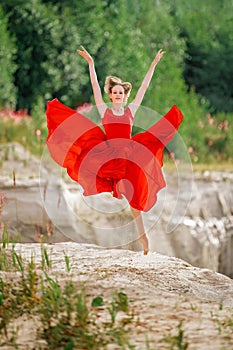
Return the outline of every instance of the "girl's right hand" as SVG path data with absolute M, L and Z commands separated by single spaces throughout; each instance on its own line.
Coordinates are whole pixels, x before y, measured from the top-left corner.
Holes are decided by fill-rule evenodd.
M 93 58 L 91 56 L 83 46 L 80 46 L 82 50 L 77 50 L 77 53 L 83 57 L 88 63 L 92 63 L 93 62 Z

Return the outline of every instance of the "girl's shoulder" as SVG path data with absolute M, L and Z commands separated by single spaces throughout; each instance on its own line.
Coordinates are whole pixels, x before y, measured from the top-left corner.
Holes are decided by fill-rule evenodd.
M 134 119 L 135 114 L 137 110 L 138 106 L 134 105 L 136 104 L 130 103 L 126 109 L 127 110 L 128 110 L 130 114 L 132 119 Z
M 104 117 L 108 109 L 108 106 L 104 103 L 102 104 L 97 106 L 97 108 L 101 117 L 101 118 L 105 118 Z

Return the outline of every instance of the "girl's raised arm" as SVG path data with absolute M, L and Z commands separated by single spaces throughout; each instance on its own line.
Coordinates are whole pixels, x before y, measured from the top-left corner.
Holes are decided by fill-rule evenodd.
M 160 49 L 157 54 L 152 63 L 147 73 L 144 78 L 140 87 L 133 101 L 129 104 L 129 108 L 134 116 L 143 99 L 147 89 L 148 88 L 154 72 L 154 70 L 156 66 L 165 53 L 166 52 L 161 49 Z
M 83 50 L 77 50 L 77 53 L 80 55 L 88 62 L 89 66 L 90 77 L 96 105 L 101 117 L 103 117 L 106 110 L 107 106 L 103 100 L 102 94 L 101 91 L 98 80 L 97 75 L 95 70 L 94 61 L 92 57 L 88 52 L 82 45 L 81 48 Z

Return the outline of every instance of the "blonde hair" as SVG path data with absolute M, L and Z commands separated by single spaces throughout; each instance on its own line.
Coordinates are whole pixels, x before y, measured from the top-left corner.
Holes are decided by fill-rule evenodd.
M 130 94 L 132 87 L 131 83 L 127 82 L 124 82 L 119 78 L 115 76 L 107 76 L 105 82 L 104 90 L 107 94 L 111 94 L 112 90 L 112 89 L 114 86 L 119 85 L 123 87 L 125 95 L 125 102 L 126 102 Z

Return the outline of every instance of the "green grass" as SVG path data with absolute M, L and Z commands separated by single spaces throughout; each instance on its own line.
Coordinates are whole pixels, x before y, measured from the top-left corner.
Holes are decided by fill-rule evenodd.
M 16 121 L 11 119 L 3 120 L 0 115 L 0 144 L 5 144 L 11 142 L 17 142 L 21 144 L 30 152 L 34 155 L 40 157 L 43 151 L 46 144 L 47 131 L 45 125 L 44 121 L 40 122 L 35 121 L 31 116 L 26 119 L 22 119 L 21 121 L 15 122 Z M 7 155 L 8 150 L 3 148 L 2 152 L 1 150 L 3 160 L 8 160 L 8 153 Z
M 67 271 L 69 278 L 63 284 L 56 279 L 50 276 L 49 272 L 52 267 L 52 262 L 48 252 L 42 243 L 41 248 L 41 270 L 38 270 L 32 256 L 29 262 L 24 261 L 21 255 L 15 251 L 15 246 L 9 240 L 9 236 L 6 228 L 3 233 L 0 249 L 0 271 L 16 271 L 20 274 L 13 280 L 0 278 L 0 333 L 1 337 L 0 346 L 6 344 L 17 347 L 17 332 L 12 331 L 11 321 L 21 316 L 26 314 L 28 318 L 39 317 L 39 321 L 37 327 L 37 332 L 38 338 L 45 340 L 49 349 L 74 349 L 77 345 L 81 348 L 86 349 L 103 349 L 109 344 L 116 344 L 122 349 L 135 349 L 129 338 L 129 330 L 134 318 L 133 313 L 129 304 L 127 294 L 122 292 L 117 292 L 113 295 L 111 300 L 104 300 L 99 296 L 92 298 L 87 294 L 84 285 L 79 286 L 72 280 L 70 272 L 71 268 L 69 258 L 65 253 L 64 257 Z M 97 315 L 100 311 L 106 314 L 104 323 L 99 323 Z M 116 322 L 116 317 L 119 311 L 123 312 L 125 315 L 120 322 Z
M 172 334 L 166 335 L 164 336 L 163 340 L 164 342 L 169 344 L 169 349 L 172 350 L 187 350 L 189 346 L 189 344 L 187 340 L 187 338 L 184 333 L 184 331 L 182 327 L 183 322 L 181 321 L 180 321 L 177 327 L 177 334 L 173 335 Z

